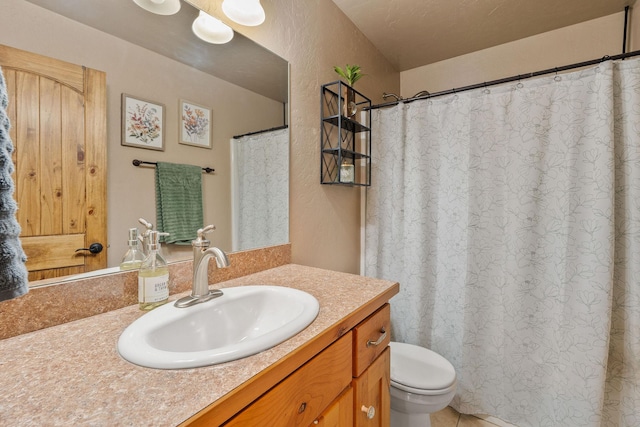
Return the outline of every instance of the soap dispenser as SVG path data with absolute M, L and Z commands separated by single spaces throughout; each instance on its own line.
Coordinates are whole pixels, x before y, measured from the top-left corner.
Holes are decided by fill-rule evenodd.
M 159 231 L 149 231 L 149 252 L 142 264 L 138 273 L 138 284 L 139 304 L 140 310 L 150 310 L 168 302 L 169 294 L 169 271 L 167 263 L 160 253 Z
M 138 229 L 136 228 L 129 229 L 128 244 L 128 249 L 121 261 L 120 266 L 120 270 L 126 270 L 139 269 L 144 259 L 144 255 L 139 246 L 138 233 Z

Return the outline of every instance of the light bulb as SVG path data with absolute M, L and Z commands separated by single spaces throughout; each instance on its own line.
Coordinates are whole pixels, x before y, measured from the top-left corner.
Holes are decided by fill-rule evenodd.
M 242 25 L 249 26 L 256 26 L 262 24 L 265 19 L 265 13 L 260 3 L 260 0 L 224 0 L 222 4 L 222 9 L 226 16 L 235 22 Z
M 161 15 L 172 15 L 176 13 L 180 10 L 181 6 L 180 0 L 133 0 L 137 5 L 146 10 L 153 13 Z
M 198 18 L 195 19 L 192 26 L 192 30 L 194 34 L 204 41 L 215 44 L 223 44 L 228 42 L 232 39 L 234 34 L 232 29 L 228 26 L 212 16 L 200 10 Z

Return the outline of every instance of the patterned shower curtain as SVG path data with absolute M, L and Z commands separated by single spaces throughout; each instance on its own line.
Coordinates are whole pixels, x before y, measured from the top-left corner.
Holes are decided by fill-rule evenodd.
M 400 281 L 401 293 L 392 299 L 392 339 L 425 346 L 445 356 L 455 367 L 459 384 L 452 406 L 461 412 L 489 414 L 519 426 L 585 427 L 590 426 L 640 426 L 640 61 L 628 60 L 602 63 L 590 69 L 375 110 L 373 116 L 373 184 L 367 195 L 366 236 L 366 275 Z
M 285 243 L 289 241 L 288 227 L 289 221 L 288 211 L 289 207 L 289 129 L 281 129 L 231 140 L 232 162 L 232 250 L 237 251 Z

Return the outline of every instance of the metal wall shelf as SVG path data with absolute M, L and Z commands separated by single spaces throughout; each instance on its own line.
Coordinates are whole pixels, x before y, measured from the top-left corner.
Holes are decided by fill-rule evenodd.
M 371 186 L 371 133 L 370 129 L 371 117 L 371 101 L 359 92 L 341 81 L 337 81 L 321 86 L 321 183 L 332 185 Z

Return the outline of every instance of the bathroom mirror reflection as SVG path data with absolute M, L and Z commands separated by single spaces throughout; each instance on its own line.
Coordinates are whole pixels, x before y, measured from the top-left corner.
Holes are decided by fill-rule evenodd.
M 216 231 L 209 237 L 213 244 L 228 252 L 286 243 L 288 239 L 288 129 L 264 133 L 269 136 L 279 132 L 281 156 L 276 153 L 277 166 L 257 168 L 244 165 L 232 165 L 240 156 L 233 136 L 288 126 L 288 62 L 236 32 L 232 41 L 224 46 L 204 43 L 192 34 L 191 25 L 198 13 L 197 9 L 183 1 L 179 14 L 168 16 L 155 15 L 140 8 L 131 0 L 8 0 L 0 23 L 4 33 L 2 44 L 107 72 L 107 189 L 108 269 L 93 274 L 109 273 L 115 270 L 127 248 L 127 230 L 133 227 L 143 228 L 137 219 L 141 217 L 153 223 L 156 216 L 155 197 L 155 172 L 153 166 L 132 166 L 132 160 L 180 163 L 215 168 L 215 173 L 202 175 L 204 224 L 216 224 Z M 154 101 L 165 106 L 165 151 L 158 151 L 121 145 L 121 97 L 123 93 Z M 186 101 L 209 108 L 212 113 L 211 126 L 212 148 L 180 144 L 180 103 Z M 242 169 L 253 172 L 252 182 L 275 183 L 279 207 L 276 213 L 256 203 L 243 204 L 245 195 L 239 197 L 233 190 L 246 175 Z M 254 217 L 270 215 L 286 225 L 284 229 L 256 241 L 238 243 L 237 235 L 246 227 L 238 224 L 239 213 L 249 208 Z M 170 262 L 191 258 L 191 246 L 171 246 L 162 248 Z M 260 187 L 258 196 L 264 199 L 265 187 Z M 259 155 L 251 164 L 263 165 Z M 256 135 L 243 138 L 255 140 Z M 43 283 L 31 282 L 32 287 Z M 264 175 L 275 171 L 275 176 Z M 43 282 L 51 285 L 52 279 Z

